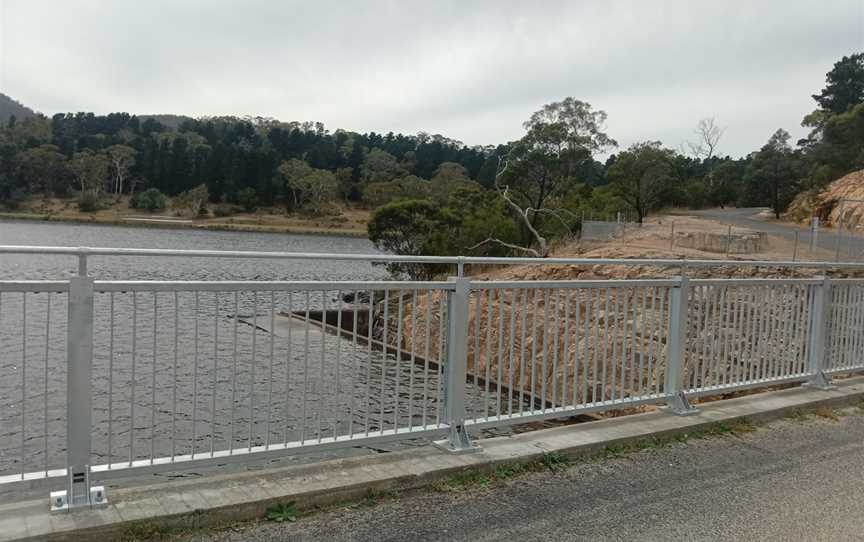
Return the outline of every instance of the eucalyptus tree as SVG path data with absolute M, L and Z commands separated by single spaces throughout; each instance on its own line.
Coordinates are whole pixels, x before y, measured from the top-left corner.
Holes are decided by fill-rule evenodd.
M 556 203 L 577 185 L 580 168 L 592 163 L 594 154 L 616 146 L 617 142 L 604 132 L 607 115 L 603 110 L 594 110 L 590 104 L 568 96 L 561 101 L 548 104 L 533 114 L 523 125 L 527 132 L 521 139 L 510 144 L 509 153 L 501 162 L 495 181 L 495 187 L 510 209 L 522 229 L 523 245 L 513 248 L 540 257 L 548 255 L 548 242 L 543 232 L 543 221 L 550 218 L 562 223 L 573 221 L 566 209 L 556 208 Z M 489 238 L 490 242 L 501 243 L 499 239 Z

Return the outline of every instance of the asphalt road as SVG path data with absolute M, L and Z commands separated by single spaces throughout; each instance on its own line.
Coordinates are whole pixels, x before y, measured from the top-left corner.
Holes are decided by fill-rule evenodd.
M 765 232 L 769 234 L 783 236 L 793 241 L 798 231 L 800 247 L 809 246 L 812 234 L 809 228 L 793 225 L 789 223 L 771 221 L 762 219 L 756 216 L 766 208 L 726 208 L 688 212 L 694 215 L 712 219 L 722 223 Z M 864 258 L 864 238 L 858 234 L 852 235 L 847 231 L 839 235 L 840 247 L 840 259 L 844 261 L 856 261 Z M 838 235 L 835 231 L 823 228 L 819 230 L 816 239 L 817 246 L 830 252 L 832 256 L 836 254 L 838 239 Z
M 336 541 L 447 541 L 696 540 L 864 540 L 864 412 L 848 408 L 838 421 L 818 417 L 779 421 L 746 434 L 712 437 L 636 452 L 625 457 L 578 463 L 561 472 L 546 472 L 527 475 L 487 487 L 445 493 L 430 490 L 369 505 L 357 505 L 318 513 L 291 523 L 260 523 L 194 537 L 195 542 Z

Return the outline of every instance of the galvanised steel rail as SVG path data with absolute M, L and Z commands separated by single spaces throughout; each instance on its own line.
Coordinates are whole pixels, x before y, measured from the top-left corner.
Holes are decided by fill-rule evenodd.
M 626 280 L 480 281 L 459 276 L 443 281 L 98 281 L 87 275 L 87 256 L 124 255 L 334 259 L 444 263 L 547 263 L 682 266 L 680 260 L 631 260 L 450 258 L 204 251 L 0 247 L 2 253 L 61 254 L 79 257 L 79 274 L 66 281 L 0 281 L 0 483 L 33 484 L 64 480 L 65 491 L 52 493 L 52 506 L 59 510 L 105 503 L 104 490 L 91 483 L 136 473 L 169 471 L 410 438 L 441 438 L 440 447 L 455 452 L 476 451 L 469 430 L 663 403 L 675 414 L 693 411 L 689 398 L 802 381 L 825 387 L 831 374 L 864 370 L 864 280 L 816 278 L 772 279 L 630 279 Z M 706 261 L 694 265 L 782 265 L 787 262 Z M 839 267 L 836 263 L 794 263 L 798 267 Z
M 417 256 L 377 254 L 319 253 L 244 251 L 190 250 L 87 247 L 56 247 L 0 245 L 0 254 L 64 255 L 77 257 L 79 261 L 79 274 L 86 274 L 88 256 L 182 257 L 246 259 L 280 259 L 324 261 L 359 261 L 375 263 L 404 263 L 447 264 L 456 265 L 458 277 L 464 276 L 464 265 L 597 265 L 652 266 L 683 269 L 728 266 L 800 268 L 811 269 L 837 269 L 864 268 L 864 262 L 816 261 L 738 260 L 705 259 L 587 258 L 480 257 L 464 256 Z

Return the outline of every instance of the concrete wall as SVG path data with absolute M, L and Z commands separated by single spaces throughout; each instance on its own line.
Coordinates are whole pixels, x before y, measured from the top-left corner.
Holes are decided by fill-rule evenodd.
M 725 233 L 699 232 L 677 232 L 675 238 L 675 246 L 717 253 L 726 253 L 728 244 L 728 253 L 733 254 L 746 254 L 762 252 L 767 248 L 767 234 L 762 232 L 732 233 L 731 238 Z

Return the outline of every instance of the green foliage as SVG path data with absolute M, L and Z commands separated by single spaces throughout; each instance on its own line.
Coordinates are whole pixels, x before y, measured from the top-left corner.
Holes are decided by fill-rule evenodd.
M 576 175 L 582 165 L 593 162 L 592 153 L 616 146 L 616 142 L 603 132 L 606 116 L 606 112 L 593 110 L 590 104 L 568 97 L 561 101 L 548 104 L 532 115 L 524 125 L 527 130 L 526 135 L 512 144 L 497 179 L 498 186 L 506 189 L 508 195 L 519 209 L 546 209 L 550 204 L 565 197 L 578 181 Z M 542 232 L 549 215 L 535 212 L 529 214 L 528 220 L 534 229 Z M 520 223 L 523 246 L 531 246 L 539 241 L 526 225 Z
M 566 469 L 570 464 L 570 460 L 567 456 L 557 452 L 548 452 L 543 455 L 541 461 L 544 467 L 549 470 L 556 471 Z
M 637 214 L 637 218 L 640 224 L 648 212 L 658 207 L 661 203 L 660 194 L 677 179 L 673 167 L 674 151 L 664 149 L 659 141 L 649 141 L 635 144 L 617 155 L 608 170 L 609 183 L 615 194 Z
M 130 199 L 129 204 L 131 208 L 155 212 L 163 211 L 167 207 L 168 201 L 167 196 L 162 193 L 157 189 L 150 188 L 146 190 L 135 194 Z
M 100 206 L 99 203 L 99 198 L 94 192 L 87 191 L 80 194 L 77 201 L 77 204 L 79 211 L 89 213 L 98 211 Z
M 16 174 L 23 188 L 29 193 L 44 193 L 50 195 L 57 194 L 64 195 L 70 190 L 71 174 L 67 168 L 66 158 L 55 145 L 45 144 L 16 153 L 17 167 Z
M 213 215 L 216 217 L 222 218 L 231 216 L 237 214 L 243 208 L 227 203 L 220 203 L 215 205 L 213 209 Z
M 208 214 L 207 207 L 207 203 L 209 199 L 209 191 L 206 185 L 203 184 L 180 194 L 174 197 L 171 202 L 172 207 L 179 213 L 189 215 L 193 217 L 205 216 Z
M 790 134 L 782 129 L 778 129 L 758 152 L 751 156 L 745 172 L 745 181 L 747 186 L 746 199 L 747 203 L 755 203 L 768 201 L 777 219 L 793 199 L 798 190 L 798 184 L 801 174 L 800 161 L 789 144 Z
M 399 163 L 396 157 L 386 151 L 379 149 L 372 149 L 366 156 L 361 167 L 361 179 L 367 184 L 371 183 L 386 182 L 407 175 L 408 171 L 403 165 Z
M 279 503 L 268 508 L 266 512 L 266 519 L 270 521 L 279 522 L 294 522 L 298 519 L 299 514 L 296 508 L 296 501 L 292 501 L 287 503 Z
M 852 55 L 842 57 L 826 75 L 826 87 L 818 94 L 812 96 L 822 110 L 835 114 L 841 114 L 864 101 L 864 53 L 857 53 Z
M 448 233 L 457 225 L 457 218 L 433 202 L 422 200 L 406 200 L 385 205 L 373 212 L 367 227 L 369 238 L 379 250 L 402 255 L 446 255 Z M 409 263 L 391 263 L 386 266 L 393 275 L 406 274 L 414 280 L 432 278 L 435 274 L 444 270 L 447 266 Z
M 241 188 L 237 193 L 237 201 L 244 211 L 248 212 L 252 212 L 256 210 L 258 203 L 257 194 L 254 188 L 250 187 Z
M 426 199 L 430 198 L 432 191 L 432 184 L 428 181 L 412 175 L 389 181 L 375 182 L 366 184 L 363 189 L 363 201 L 372 208 L 379 207 L 385 204 L 402 200 L 417 199 Z
M 336 176 L 330 171 L 313 168 L 303 160 L 293 159 L 281 163 L 278 169 L 279 178 L 284 185 L 285 190 L 290 194 L 291 210 L 304 210 L 316 215 L 323 214 L 328 202 L 336 195 L 338 188 L 338 182 Z
M 5 208 L 9 210 L 17 210 L 26 199 L 26 194 L 24 190 L 20 188 L 13 188 L 10 192 L 8 196 L 0 200 L 0 204 Z
M 104 184 L 108 177 L 109 163 L 107 157 L 102 153 L 97 153 L 85 148 L 85 150 L 75 153 L 70 160 L 68 166 L 77 181 L 81 193 L 90 193 L 97 197 L 102 191 Z

